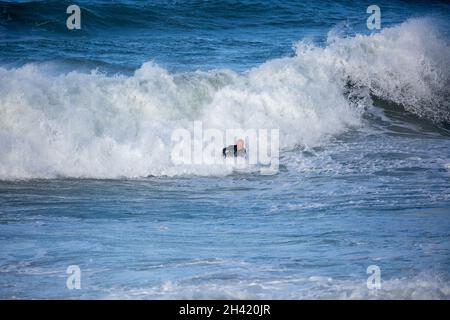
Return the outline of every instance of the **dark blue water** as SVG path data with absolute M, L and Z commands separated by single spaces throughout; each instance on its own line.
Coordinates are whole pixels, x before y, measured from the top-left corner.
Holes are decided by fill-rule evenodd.
M 2 1 L 0 8 L 0 50 L 3 64 L 15 66 L 31 62 L 62 62 L 71 68 L 86 69 L 98 68 L 106 72 L 132 72 L 151 59 L 170 70 L 204 70 L 220 68 L 230 68 L 242 71 L 274 58 L 292 55 L 292 43 L 305 38 L 312 42 L 323 43 L 329 31 L 337 25 L 343 26 L 345 34 L 370 33 L 366 26 L 367 17 L 366 8 L 373 3 L 369 1 L 168 1 L 83 1 L 76 1 L 82 10 L 82 29 L 71 33 L 66 27 L 66 8 L 73 3 L 69 1 Z M 448 19 L 449 7 L 444 1 L 380 1 L 376 3 L 382 8 L 383 27 L 403 22 L 406 18 L 430 16 Z
M 66 29 L 68 1 L 0 1 L 0 299 L 43 298 L 265 298 L 269 299 L 336 298 L 448 299 L 450 295 L 450 78 L 449 3 L 436 1 L 377 1 L 381 11 L 381 30 L 369 30 L 366 25 L 368 1 L 98 1 L 76 1 L 81 8 L 81 30 Z M 276 175 L 261 175 L 258 166 L 239 170 L 224 166 L 176 164 L 170 156 L 174 146 L 171 136 L 177 129 L 193 130 L 193 121 L 202 121 L 204 128 L 279 129 L 280 145 L 279 169 Z M 67 268 L 73 264 L 81 269 L 81 290 L 66 288 Z M 381 289 L 374 290 L 367 286 L 369 265 L 380 268 Z

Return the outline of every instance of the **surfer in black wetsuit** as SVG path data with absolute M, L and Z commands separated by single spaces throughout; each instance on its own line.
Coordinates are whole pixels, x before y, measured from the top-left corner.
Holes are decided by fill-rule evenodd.
M 238 141 L 237 139 L 236 145 L 231 145 L 227 147 L 223 148 L 223 156 L 224 158 L 231 157 L 244 157 L 246 156 L 246 152 L 244 140 L 240 139 Z

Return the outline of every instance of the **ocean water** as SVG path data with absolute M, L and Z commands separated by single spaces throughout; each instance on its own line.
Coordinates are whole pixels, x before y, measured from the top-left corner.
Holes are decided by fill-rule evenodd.
M 369 1 L 93 1 L 80 1 L 82 30 L 68 30 L 66 25 L 68 1 L 0 1 L 0 299 L 174 299 L 450 299 L 450 32 L 450 5 L 444 1 L 376 1 L 381 10 L 381 30 L 367 29 Z M 226 165 L 180 165 L 172 162 L 172 133 L 179 128 L 193 133 L 193 121 L 201 121 L 205 128 L 278 129 L 280 142 L 279 169 L 275 175 L 262 175 L 256 166 L 238 170 Z M 81 270 L 80 289 L 69 289 L 67 267 L 76 265 Z M 380 289 L 367 286 L 369 266 L 379 267 Z M 221 151 L 220 140 L 213 145 Z

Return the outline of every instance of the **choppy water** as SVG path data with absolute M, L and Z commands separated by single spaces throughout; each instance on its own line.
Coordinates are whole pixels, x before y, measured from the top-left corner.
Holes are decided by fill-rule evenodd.
M 396 298 L 450 298 L 450 49 L 448 29 L 450 6 L 444 2 L 380 2 L 383 29 L 374 33 L 366 28 L 368 2 L 292 1 L 78 1 L 82 9 L 82 30 L 69 32 L 65 26 L 67 1 L 2 1 L 0 11 L 0 298 Z M 172 132 L 180 128 L 192 131 L 192 121 L 202 121 L 205 128 L 279 129 L 281 148 L 279 174 L 262 176 L 257 169 L 235 172 L 226 166 L 178 166 L 171 162 Z M 82 271 L 81 290 L 66 289 L 67 266 L 78 265 Z M 376 292 L 367 288 L 366 268 L 371 265 L 380 267 L 382 288 Z

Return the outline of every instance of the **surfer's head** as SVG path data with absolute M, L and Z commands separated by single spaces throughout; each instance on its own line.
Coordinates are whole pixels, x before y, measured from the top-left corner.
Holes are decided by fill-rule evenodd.
M 237 150 L 241 150 L 244 149 L 245 145 L 245 143 L 243 139 L 238 139 L 236 143 L 237 149 Z

